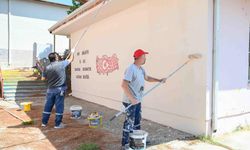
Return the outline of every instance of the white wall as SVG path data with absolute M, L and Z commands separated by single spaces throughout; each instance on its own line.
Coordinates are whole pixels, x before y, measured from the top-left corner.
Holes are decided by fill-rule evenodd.
M 66 36 L 56 35 L 55 40 L 56 38 L 55 43 L 55 51 L 59 53 L 61 55 L 63 55 L 66 49 L 69 49 L 69 40 Z
M 231 131 L 238 126 L 242 126 L 250 124 L 250 92 L 248 89 L 248 66 L 249 34 L 249 23 L 250 18 L 249 13 L 250 9 L 249 0 L 221 0 L 220 21 L 221 30 L 220 31 L 219 46 L 218 73 L 219 77 L 218 81 L 219 85 L 218 106 L 218 130 L 217 134 L 220 134 Z M 210 123 L 211 117 L 211 79 L 212 71 L 210 67 L 208 67 L 208 79 L 207 116 L 208 124 Z M 212 42 L 210 39 L 210 53 L 208 56 L 211 63 L 212 57 Z M 212 7 L 210 7 L 210 12 L 212 12 Z M 210 30 L 212 33 L 212 25 Z M 211 66 L 213 64 L 207 63 Z
M 0 34 L 1 32 L 0 41 L 0 63 L 1 61 L 0 65 L 7 65 L 8 61 L 8 54 L 6 50 L 8 49 L 8 32 L 7 28 L 8 24 L 8 17 L 7 15 L 8 11 L 8 7 L 7 7 L 8 5 L 7 0 L 3 0 L 1 1 L 0 2 Z
M 48 43 L 53 44 L 53 36 L 48 32 L 48 28 L 67 15 L 66 12 L 67 8 L 60 6 L 37 2 L 36 1 L 14 0 L 10 0 L 10 10 L 11 14 L 10 19 L 10 32 L 11 54 L 11 65 L 17 67 L 22 66 L 29 67 L 33 65 L 33 45 L 36 41 L 36 43 L 41 43 L 46 44 Z M 5 19 L 2 24 L 2 28 L 5 32 L 9 29 L 6 24 L 7 20 Z M 1 0 L 0 4 L 3 8 L 7 8 L 7 0 Z M 6 11 L 1 11 L 0 15 L 6 18 L 7 14 L 6 15 Z M 0 44 L 0 48 L 7 50 L 7 46 Z M 5 35 L 4 38 L 6 44 L 6 40 L 9 37 Z
M 187 60 L 188 55 L 194 53 L 201 53 L 203 58 L 188 65 L 180 71 L 163 85 L 144 98 L 143 107 L 143 117 L 193 134 L 204 134 L 206 129 L 205 123 L 206 119 L 206 67 L 206 57 L 208 46 L 208 6 L 207 1 L 193 0 L 186 1 L 182 0 L 146 0 L 138 4 L 112 16 L 98 22 L 93 25 L 79 45 L 77 52 L 81 52 L 85 50 L 89 50 L 89 54 L 76 56 L 72 66 L 72 84 L 73 96 L 104 105 L 116 109 L 120 111 L 122 95 L 121 83 L 126 67 L 133 62 L 132 54 L 135 49 L 140 48 L 144 49 L 150 53 L 147 57 L 147 62 L 145 66 L 146 71 L 149 75 L 160 78 L 164 77 L 180 65 Z M 119 62 L 119 69 L 107 75 L 99 75 L 96 70 L 96 56 L 100 57 L 104 55 L 112 56 L 114 54 L 118 55 Z M 78 39 L 83 29 L 72 34 L 72 47 Z M 75 71 L 74 68 L 91 67 L 91 71 Z M 87 75 L 91 78 L 87 79 L 76 79 L 76 75 Z M 146 84 L 146 89 L 148 89 L 155 84 Z M 79 63 L 79 61 L 84 59 L 86 63 Z

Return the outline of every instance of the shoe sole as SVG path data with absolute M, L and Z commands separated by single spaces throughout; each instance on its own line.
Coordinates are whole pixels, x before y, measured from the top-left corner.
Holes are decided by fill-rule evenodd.
M 56 127 L 56 126 L 53 128 L 58 129 L 62 129 L 66 127 Z

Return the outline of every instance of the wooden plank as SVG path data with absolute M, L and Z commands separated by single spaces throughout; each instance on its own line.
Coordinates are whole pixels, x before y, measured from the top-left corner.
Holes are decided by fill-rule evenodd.
M 16 109 L 9 109 L 11 108 L 7 109 L 5 107 L 4 111 L 8 112 L 10 114 L 14 117 L 20 120 L 25 123 L 30 122 L 32 122 L 32 120 L 24 111 Z

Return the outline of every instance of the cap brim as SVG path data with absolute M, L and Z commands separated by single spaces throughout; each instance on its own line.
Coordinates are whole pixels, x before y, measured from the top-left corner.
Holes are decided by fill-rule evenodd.
M 140 53 L 138 57 L 138 54 L 136 57 L 134 54 L 134 58 L 138 58 L 142 56 L 142 55 L 149 54 L 148 52 L 144 52 L 144 50 L 141 54 Z

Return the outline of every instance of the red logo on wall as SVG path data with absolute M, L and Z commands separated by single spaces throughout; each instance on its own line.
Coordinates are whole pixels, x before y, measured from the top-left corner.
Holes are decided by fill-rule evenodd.
M 114 54 L 110 57 L 106 56 L 108 55 L 103 55 L 100 59 L 97 55 L 96 60 L 96 65 L 97 73 L 102 74 L 107 74 L 119 69 L 118 60 L 120 59 L 118 59 L 116 54 Z

